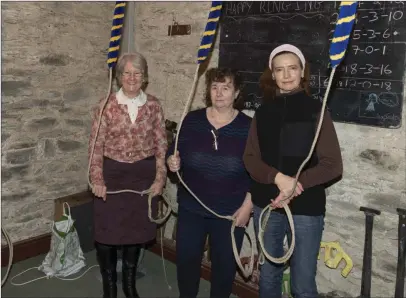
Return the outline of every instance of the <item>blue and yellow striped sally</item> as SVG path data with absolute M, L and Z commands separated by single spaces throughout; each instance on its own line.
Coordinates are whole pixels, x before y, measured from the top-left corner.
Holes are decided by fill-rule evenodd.
M 345 55 L 350 38 L 352 30 L 356 17 L 357 1 L 342 1 L 340 4 L 340 9 L 335 28 L 333 38 L 331 43 L 329 52 L 330 56 L 330 63 L 333 68 L 339 65 L 343 59 Z
M 114 67 L 118 59 L 120 47 L 120 42 L 123 28 L 124 24 L 124 20 L 126 3 L 125 1 L 116 1 L 113 18 L 112 24 L 110 41 L 109 45 L 108 54 L 108 58 L 107 63 L 109 68 Z
M 197 62 L 200 64 L 205 61 L 209 54 L 213 44 L 217 26 L 221 15 L 222 5 L 222 1 L 213 1 L 210 10 L 208 18 L 198 52 L 198 58 Z

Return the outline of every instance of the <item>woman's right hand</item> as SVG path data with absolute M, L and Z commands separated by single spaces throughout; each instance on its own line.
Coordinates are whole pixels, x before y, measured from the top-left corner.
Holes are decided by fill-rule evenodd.
M 95 196 L 103 199 L 103 201 L 106 201 L 106 192 L 107 190 L 105 185 L 92 185 L 92 191 Z
M 181 161 L 179 155 L 179 151 L 176 151 L 176 154 L 168 157 L 167 162 L 169 168 L 171 172 L 177 172 L 180 168 L 180 163 Z
M 299 195 L 304 191 L 303 187 L 299 181 L 298 180 L 296 186 L 292 195 L 291 194 L 293 188 L 295 184 L 295 178 L 285 175 L 281 173 L 278 173 L 275 178 L 275 183 L 279 189 L 280 191 L 279 195 L 275 199 L 271 199 L 271 206 L 274 208 L 283 208 L 282 201 L 286 203 L 284 204 L 289 204 L 291 200 L 295 197 Z
M 285 175 L 281 173 L 278 173 L 275 178 L 275 183 L 281 192 L 286 196 L 290 194 L 295 184 L 295 178 Z M 304 191 L 303 187 L 299 181 L 298 181 L 294 190 L 293 196 L 295 197 L 299 195 Z

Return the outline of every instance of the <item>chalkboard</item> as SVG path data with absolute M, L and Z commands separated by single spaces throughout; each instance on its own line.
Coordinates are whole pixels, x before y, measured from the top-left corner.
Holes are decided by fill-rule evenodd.
M 244 90 L 245 108 L 254 110 L 260 106 L 263 96 L 259 86 L 259 78 L 267 67 L 270 53 L 276 46 L 285 43 L 290 43 L 300 48 L 310 64 L 311 78 L 310 86 L 313 98 L 322 100 L 331 70 L 329 66 L 329 47 L 339 10 L 339 2 L 308 1 L 240 1 L 238 2 L 224 2 L 220 31 L 219 66 L 236 68 L 241 71 L 245 82 Z M 389 128 L 399 128 L 401 125 L 403 98 L 406 44 L 406 26 L 405 3 L 401 1 L 358 2 L 357 18 L 345 58 L 336 71 L 334 82 L 329 94 L 328 107 L 334 121 Z

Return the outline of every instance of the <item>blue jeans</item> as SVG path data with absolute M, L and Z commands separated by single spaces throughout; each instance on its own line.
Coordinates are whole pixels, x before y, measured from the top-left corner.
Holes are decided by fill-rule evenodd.
M 293 215 L 296 241 L 294 251 L 290 259 L 291 295 L 296 298 L 311 298 L 318 297 L 318 292 L 316 282 L 317 261 L 324 224 L 324 216 Z M 276 212 L 271 213 L 267 226 L 264 232 L 264 245 L 267 252 L 274 257 L 282 257 L 284 253 L 283 248 L 284 235 L 288 235 L 289 246 L 291 242 L 291 232 L 288 220 L 286 215 Z M 259 294 L 259 298 L 280 298 L 282 295 L 282 283 L 283 273 L 285 266 L 284 264 L 276 264 L 266 260 L 260 269 Z M 254 205 L 254 220 L 256 232 L 258 236 L 258 227 L 260 215 L 263 209 Z

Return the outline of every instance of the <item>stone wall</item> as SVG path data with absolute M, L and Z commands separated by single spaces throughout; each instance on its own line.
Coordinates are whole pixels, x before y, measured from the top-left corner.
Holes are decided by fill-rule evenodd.
M 343 264 L 336 270 L 328 269 L 321 260 L 319 264 L 318 283 L 320 291 L 325 293 L 337 290 L 343 295 L 359 296 L 361 279 L 364 233 L 364 214 L 358 211 L 360 206 L 368 206 L 380 209 L 383 213 L 375 219 L 374 236 L 373 281 L 372 292 L 374 297 L 393 297 L 397 255 L 397 218 L 395 208 L 402 206 L 406 208 L 405 173 L 405 111 L 402 118 L 403 124 L 401 128 L 393 130 L 339 123 L 335 124 L 343 154 L 344 164 L 344 179 L 328 190 L 328 201 L 324 241 L 339 241 L 344 250 L 353 259 L 354 267 L 348 278 L 343 278 L 340 274 Z M 204 29 L 210 2 L 136 2 L 135 37 L 136 49 L 146 55 L 150 70 L 150 82 L 148 91 L 161 99 L 167 119 L 179 121 L 190 90 L 196 65 L 196 56 L 201 34 Z M 191 35 L 168 37 L 168 25 L 172 24 L 173 19 L 180 24 L 189 24 L 193 27 Z M 201 77 L 192 108 L 202 107 L 204 78 Z M 218 57 L 218 39 L 209 65 L 217 65 Z M 165 235 L 171 238 L 174 218 L 168 224 Z M 174 198 L 176 187 L 168 184 L 168 193 Z M 247 255 L 249 251 L 247 241 L 242 254 Z M 248 231 L 253 237 L 253 231 L 251 226 Z
M 2 224 L 8 229 L 13 242 L 49 232 L 53 211 L 53 200 L 58 197 L 86 190 L 87 146 L 90 123 L 90 109 L 107 92 L 106 51 L 110 35 L 111 17 L 114 6 L 113 2 L 2 2 Z M 406 204 L 405 178 L 405 111 L 402 128 L 393 130 L 337 123 L 336 127 L 344 160 L 344 179 L 328 190 L 328 201 L 324 241 L 337 240 L 354 262 L 354 267 L 348 278 L 341 277 L 340 270 L 328 269 L 320 260 L 318 280 L 320 291 L 325 293 L 335 290 L 354 296 L 359 294 L 362 265 L 364 230 L 364 215 L 357 210 L 362 205 L 378 208 L 383 212 L 376 220 L 374 229 L 373 296 L 393 297 L 397 251 L 397 219 L 395 208 Z M 167 119 L 179 121 L 190 90 L 196 66 L 197 50 L 211 2 L 137 2 L 135 6 L 135 48 L 145 54 L 149 63 L 150 83 L 147 91 L 157 96 L 161 100 Z M 192 26 L 192 35 L 168 37 L 168 27 L 174 21 Z M 192 108 L 202 107 L 204 80 L 201 76 Z M 218 39 L 209 64 L 214 67 L 218 61 Z M 166 237 L 171 237 L 174 220 L 172 216 L 165 233 Z M 170 183 L 167 189 L 173 200 L 176 187 Z M 243 256 L 248 254 L 248 245 L 245 241 Z M 252 225 L 248 232 L 253 236 Z
M 1 86 L 2 106 L 1 122 L 2 156 L 1 183 L 2 189 L 2 223 L 9 233 L 13 242 L 42 234 L 50 231 L 50 225 L 53 215 L 53 199 L 87 189 L 87 146 L 90 129 L 90 110 L 107 92 L 108 77 L 106 60 L 114 2 L 1 2 L 2 46 L 2 82 Z

